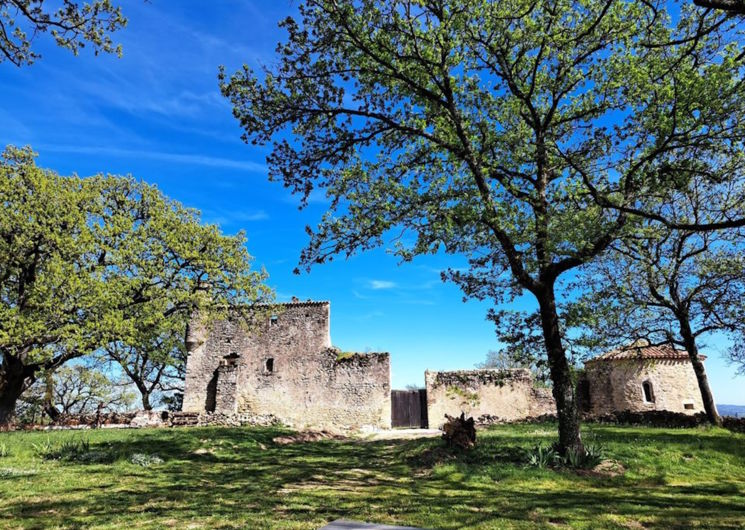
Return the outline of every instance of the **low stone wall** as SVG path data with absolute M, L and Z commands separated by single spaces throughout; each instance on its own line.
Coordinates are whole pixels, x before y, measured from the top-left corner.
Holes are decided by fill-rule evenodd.
M 284 424 L 277 417 L 270 414 L 258 415 L 247 413 L 236 413 L 232 414 L 205 412 L 189 412 L 149 411 L 141 410 L 127 413 L 108 413 L 97 416 L 93 414 L 62 416 L 56 421 L 49 425 L 28 426 L 28 428 L 46 428 L 57 429 L 94 428 L 98 427 L 107 428 L 117 427 L 121 428 L 194 427 L 217 426 L 231 427 L 248 426 L 271 426 Z
M 446 414 L 456 416 L 462 413 L 473 417 L 479 425 L 516 421 L 555 412 L 555 403 L 549 389 L 535 387 L 533 376 L 528 369 L 504 370 L 483 369 L 479 370 L 437 372 L 433 371 L 425 371 L 425 381 L 427 392 L 427 404 L 430 427 L 439 427 L 444 423 Z
M 273 415 L 255 415 L 243 413 L 230 414 L 203 412 L 198 413 L 192 412 L 175 412 L 170 414 L 167 426 L 176 427 L 197 427 L 216 426 L 229 427 L 252 426 L 269 426 L 282 425 L 281 421 Z
M 618 425 L 634 425 L 665 428 L 693 428 L 708 425 L 708 421 L 705 413 L 690 414 L 667 411 L 638 411 L 624 410 L 598 415 L 587 413 L 582 415 L 582 422 Z M 745 418 L 738 418 L 726 416 L 723 419 L 723 427 L 734 432 L 745 433 Z M 536 423 L 557 422 L 557 415 L 554 413 L 531 417 L 512 423 Z M 508 423 L 506 422 L 494 422 L 498 423 Z
M 124 413 L 116 412 L 97 414 L 80 414 L 60 415 L 51 425 L 61 427 L 84 427 L 107 426 L 129 426 L 138 413 L 133 411 Z

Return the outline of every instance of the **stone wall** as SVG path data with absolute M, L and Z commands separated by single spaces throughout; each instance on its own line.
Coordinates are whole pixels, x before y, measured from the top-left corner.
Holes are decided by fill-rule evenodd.
M 628 359 L 626 360 L 599 360 L 586 363 L 585 374 L 589 392 L 589 411 L 594 415 L 626 410 L 636 412 L 663 410 L 688 414 L 694 414 L 704 410 L 702 400 L 693 368 L 689 360 L 648 360 Z M 652 401 L 645 400 L 644 383 L 651 385 Z
M 445 414 L 458 415 L 462 412 L 475 418 L 477 423 L 492 423 L 498 421 L 513 421 L 540 415 L 555 413 L 555 404 L 549 389 L 537 388 L 531 373 L 528 369 L 506 370 L 486 370 L 451 371 L 447 372 L 425 371 L 425 380 L 427 395 L 427 404 L 430 427 L 439 427 L 445 422 Z
M 284 423 L 297 428 L 356 428 L 367 426 L 386 428 L 390 426 L 390 359 L 388 353 L 357 354 L 344 357 L 330 347 L 330 308 L 328 302 L 300 302 L 283 305 L 275 315 L 268 314 L 251 333 L 235 323 L 227 321 L 216 322 L 207 329 L 196 325 L 190 327 L 189 348 L 183 410 L 187 412 L 212 412 L 224 414 L 273 415 Z

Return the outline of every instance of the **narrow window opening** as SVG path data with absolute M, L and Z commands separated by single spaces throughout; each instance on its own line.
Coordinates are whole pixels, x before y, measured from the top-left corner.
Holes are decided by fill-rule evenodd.
M 278 316 L 276 315 L 272 315 L 270 318 L 270 325 L 273 326 L 277 324 L 278 322 Z
M 223 364 L 227 366 L 237 366 L 240 355 L 234 352 L 230 354 L 223 357 Z
M 266 373 L 273 373 L 274 369 L 274 359 L 272 358 L 268 358 L 265 360 L 265 364 L 264 368 Z
M 642 387 L 643 385 L 644 400 L 648 403 L 654 403 L 655 399 L 654 400 L 654 395 L 652 385 L 649 381 L 644 381 Z
M 694 404 L 689 402 L 688 403 L 684 403 L 684 409 L 689 410 L 693 410 L 694 408 Z

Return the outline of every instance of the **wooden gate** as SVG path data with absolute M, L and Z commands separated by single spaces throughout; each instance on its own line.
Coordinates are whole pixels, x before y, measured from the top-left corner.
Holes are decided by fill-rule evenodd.
M 391 399 L 392 427 L 405 427 L 424 428 L 428 427 L 426 389 L 421 389 L 417 390 L 391 390 Z

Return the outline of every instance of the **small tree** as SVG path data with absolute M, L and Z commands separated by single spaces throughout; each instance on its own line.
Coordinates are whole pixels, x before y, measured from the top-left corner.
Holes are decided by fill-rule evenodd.
M 171 396 L 175 393 L 183 392 L 183 384 L 185 376 L 186 355 L 183 335 L 176 337 L 166 337 L 156 338 L 148 344 L 139 344 L 135 346 L 120 342 L 112 342 L 104 347 L 105 356 L 119 367 L 136 388 L 140 395 L 141 405 L 144 410 L 152 410 L 154 404 L 153 397 L 157 396 L 162 401 L 166 395 Z
M 737 33 L 723 15 L 687 6 L 677 25 L 672 23 L 664 2 L 569 2 L 457 0 L 306 0 L 299 5 L 302 21 L 284 20 L 289 39 L 277 46 L 277 67 L 257 73 L 246 67 L 229 78 L 222 74 L 222 91 L 231 101 L 249 143 L 274 143 L 268 160 L 271 176 L 306 198 L 318 187 L 332 199 L 330 209 L 314 231 L 300 261 L 306 267 L 384 244 L 390 237 L 403 260 L 442 250 L 470 257 L 471 269 L 456 276 L 468 297 L 479 293 L 484 282 L 498 286 L 490 291 L 496 304 L 526 292 L 536 301 L 542 340 L 550 371 L 559 420 L 559 439 L 562 450 L 583 450 L 571 366 L 567 359 L 558 309 L 560 278 L 593 259 L 622 234 L 631 215 L 641 215 L 638 200 L 677 184 L 662 169 L 674 168 L 695 157 L 700 163 L 689 170 L 716 180 L 721 174 L 718 162 L 732 155 L 731 145 L 743 141 L 745 91 L 736 66 L 741 47 L 731 36 Z M 702 38 L 693 38 L 701 24 L 710 29 Z M 737 200 L 724 207 L 743 208 Z
M 47 0 L 0 0 L 0 63 L 6 60 L 17 66 L 29 65 L 41 56 L 32 50 L 33 40 L 40 34 L 49 32 L 58 45 L 76 54 L 87 45 L 91 45 L 96 55 L 101 52 L 121 54 L 121 47 L 113 42 L 110 34 L 124 27 L 127 22 L 119 7 L 113 5 L 111 0 L 93 0 L 88 3 L 65 0 L 54 2 Z
M 745 297 L 745 253 L 739 231 L 698 232 L 666 229 L 656 224 L 645 223 L 637 236 L 615 243 L 608 253 L 588 267 L 589 275 L 580 281 L 592 285 L 592 293 L 585 297 L 583 310 L 594 333 L 604 337 L 609 342 L 626 343 L 643 338 L 654 344 L 666 343 L 686 349 L 694 370 L 708 419 L 712 424 L 722 424 L 699 352 L 701 339 L 712 332 L 725 332 L 734 336 L 736 345 L 741 344 L 745 335 L 745 325 L 737 311 Z M 706 210 L 714 196 L 697 194 L 694 189 L 686 201 L 678 201 L 670 216 L 679 219 L 700 219 L 703 215 L 714 221 Z M 719 189 L 719 195 L 727 195 L 726 185 Z
M 20 423 L 38 424 L 44 415 L 54 420 L 61 414 L 91 414 L 100 411 L 118 411 L 130 409 L 135 400 L 135 395 L 129 387 L 111 379 L 109 375 L 101 370 L 101 366 L 95 362 L 85 362 L 62 367 L 35 382 L 17 403 L 16 415 Z
M 535 312 L 528 314 L 517 311 L 497 311 L 491 310 L 488 318 L 494 322 L 498 331 L 498 340 L 505 346 L 501 349 L 489 351 L 484 362 L 477 364 L 478 368 L 512 369 L 521 368 L 529 369 L 537 382 L 544 383 L 550 382 L 550 377 L 540 329 L 540 316 Z
M 125 387 L 110 379 L 108 375 L 94 366 L 88 366 L 80 363 L 69 366 L 63 366 L 53 374 L 53 396 L 52 405 L 62 414 L 90 414 L 99 411 L 112 411 L 130 408 L 135 401 L 135 395 L 131 389 Z

